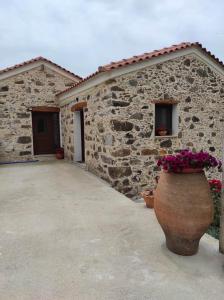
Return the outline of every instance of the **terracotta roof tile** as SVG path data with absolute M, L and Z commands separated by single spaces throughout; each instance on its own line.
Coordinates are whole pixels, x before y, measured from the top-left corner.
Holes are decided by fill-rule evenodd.
M 0 75 L 7 72 L 24 66 L 27 65 L 31 64 L 35 62 L 41 61 L 49 63 L 62 70 L 70 75 L 71 75 L 75 77 L 80 80 L 83 80 L 83 78 L 69 71 L 55 63 L 43 57 L 39 56 L 39 57 L 34 58 L 30 60 L 22 62 L 22 63 L 0 70 Z
M 121 60 L 116 62 L 112 62 L 108 64 L 103 66 L 99 66 L 97 71 L 90 75 L 85 78 L 84 79 L 65 90 L 56 95 L 60 95 L 81 85 L 93 77 L 94 77 L 100 73 L 105 72 L 123 67 L 129 65 L 152 59 L 152 58 L 160 56 L 188 48 L 195 47 L 199 48 L 203 51 L 213 59 L 224 67 L 224 64 L 209 51 L 200 44 L 201 43 L 195 42 L 194 43 L 188 42 L 184 42 L 182 43 L 177 45 L 173 45 L 159 50 L 155 50 L 151 52 L 142 54 L 143 55 L 134 56 L 130 58 Z

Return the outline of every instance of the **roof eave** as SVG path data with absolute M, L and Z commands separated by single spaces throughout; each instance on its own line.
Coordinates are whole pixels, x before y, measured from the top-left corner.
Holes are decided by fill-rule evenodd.
M 63 74 L 64 76 L 68 77 L 73 80 L 75 79 L 78 81 L 84 80 L 81 77 L 71 72 L 51 61 L 45 58 L 40 56 L 35 58 L 13 66 L 2 70 L 0 70 L 0 80 L 1 80 L 14 76 L 32 69 L 41 65 L 42 64 L 44 64 L 51 68 L 51 67 L 59 73 Z

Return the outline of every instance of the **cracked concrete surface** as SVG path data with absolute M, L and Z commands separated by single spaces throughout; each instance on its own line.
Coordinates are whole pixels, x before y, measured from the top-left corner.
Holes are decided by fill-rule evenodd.
M 207 235 L 201 240 L 199 253 L 192 257 L 182 257 L 169 252 L 164 245 L 164 236 L 156 220 L 153 210 L 146 209 L 143 203 L 135 203 L 113 189 L 104 182 L 87 172 L 72 164 L 65 162 L 34 163 L 0 166 L 0 299 L 5 300 L 75 300 L 120 300 L 129 299 L 141 300 L 145 299 L 172 300 L 178 299 L 201 300 L 211 299 L 222 300 L 224 293 L 224 256 L 218 253 L 218 242 Z

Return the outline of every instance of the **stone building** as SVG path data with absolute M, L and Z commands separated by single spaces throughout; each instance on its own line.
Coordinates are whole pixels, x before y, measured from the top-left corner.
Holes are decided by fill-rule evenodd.
M 224 68 L 223 64 L 198 43 L 182 43 L 182 44 L 116 62 L 100 67 L 98 71 L 78 83 L 74 86 L 58 94 L 58 99 L 61 107 L 62 133 L 66 157 L 73 161 L 85 161 L 88 169 L 109 182 L 118 190 L 131 197 L 144 188 L 154 185 L 154 178 L 157 174 L 158 169 L 156 163 L 159 156 L 176 152 L 180 149 L 187 148 L 207 151 L 221 159 L 221 133 L 223 129 L 224 113 Z M 167 136 L 158 136 L 157 131 L 160 126 L 167 127 Z M 218 177 L 217 173 L 207 175 Z
M 61 143 L 65 150 L 65 157 L 71 161 L 84 162 L 89 170 L 109 182 L 118 190 L 130 197 L 134 195 L 144 188 L 154 185 L 154 178 L 157 174 L 158 169 L 156 163 L 157 159 L 162 155 L 174 153 L 180 149 L 187 148 L 207 151 L 221 159 L 221 134 L 223 129 L 224 113 L 224 67 L 222 63 L 198 43 L 183 43 L 171 47 L 137 56 L 100 67 L 95 73 L 83 79 L 56 66 L 50 69 L 51 62 L 42 59 L 39 66 L 28 71 L 1 79 L 8 71 L 0 73 L 0 105 L 4 108 L 1 112 L 1 147 L 0 160 L 34 159 L 35 151 L 35 127 L 32 135 L 32 119 L 35 123 L 35 114 L 44 106 L 54 107 L 54 113 L 60 112 L 60 121 Z M 166 130 L 166 135 L 161 137 L 158 133 L 160 127 Z M 217 177 L 218 173 L 214 172 L 207 175 Z M 44 125 L 40 121 L 39 130 L 43 129 Z
M 64 90 L 82 79 L 81 78 L 48 60 L 41 57 L 39 57 L 23 63 L 0 71 L 0 162 L 32 160 L 35 159 L 35 155 L 42 154 L 47 154 L 54 153 L 56 147 L 60 146 L 59 115 L 59 105 L 55 95 L 59 92 Z

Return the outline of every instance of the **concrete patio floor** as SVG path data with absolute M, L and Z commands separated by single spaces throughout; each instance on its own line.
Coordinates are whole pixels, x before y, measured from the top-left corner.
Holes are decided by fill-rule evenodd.
M 134 203 L 110 187 L 106 183 L 87 172 L 72 164 L 64 162 L 28 163 L 0 166 L 0 300 L 7 300 L 77 300 L 120 300 L 129 299 L 141 300 L 146 299 L 171 300 L 180 299 L 199 300 L 214 299 L 219 300 L 224 299 L 224 256 L 218 253 L 218 242 L 207 235 L 201 240 L 199 253 L 192 257 L 182 257 L 169 252 L 164 245 L 164 236 L 156 220 L 153 210 L 146 209 L 143 203 Z

